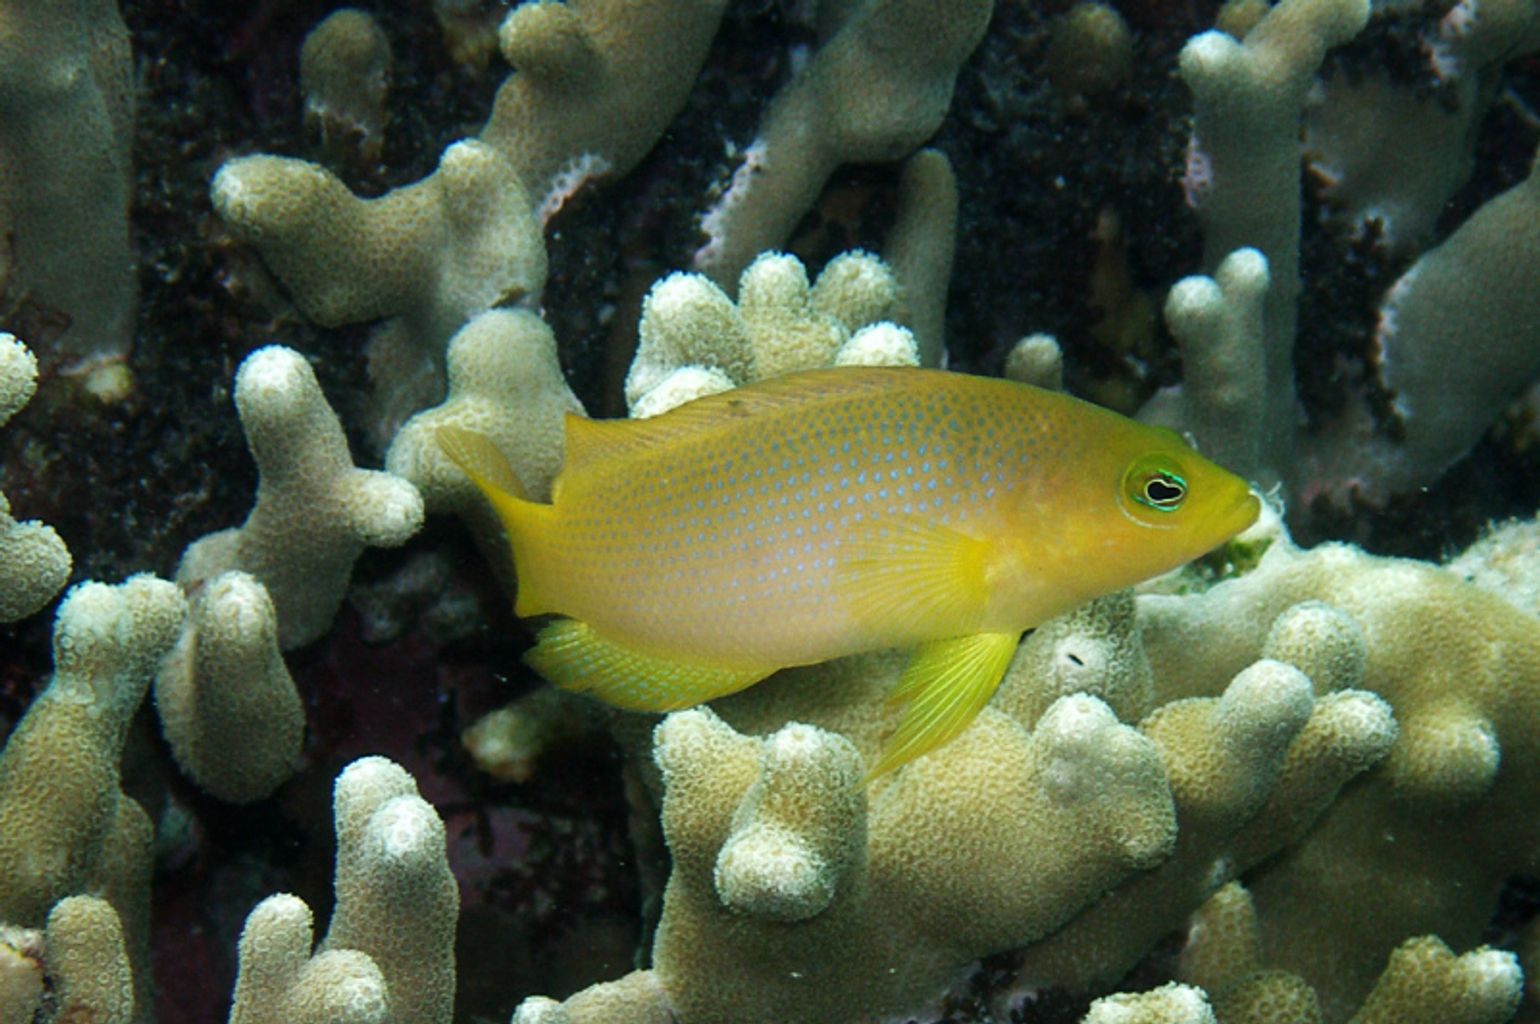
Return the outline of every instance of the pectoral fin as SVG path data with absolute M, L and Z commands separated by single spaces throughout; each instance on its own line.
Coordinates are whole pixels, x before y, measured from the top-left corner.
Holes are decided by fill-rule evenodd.
M 870 780 L 948 742 L 967 727 L 995 692 L 1010 662 L 1021 636 L 1015 633 L 981 633 L 925 643 L 916 650 L 889 699 L 909 704 L 897 730 L 886 746 L 879 761 L 866 777 Z
M 584 622 L 560 618 L 540 630 L 536 646 L 524 656 L 527 663 L 560 688 L 589 693 L 613 705 L 630 710 L 662 712 L 687 708 L 740 690 L 770 675 L 778 666 L 730 666 L 656 655 L 604 638 Z
M 954 529 L 916 515 L 897 516 L 878 521 L 846 542 L 837 579 L 840 595 L 857 620 L 888 639 L 943 633 L 962 635 L 977 629 L 989 597 L 986 573 L 989 562 L 989 544 Z

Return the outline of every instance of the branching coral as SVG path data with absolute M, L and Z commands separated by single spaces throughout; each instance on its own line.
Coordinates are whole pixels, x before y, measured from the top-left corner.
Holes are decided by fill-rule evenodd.
M 333 173 L 306 161 L 270 156 L 242 157 L 223 166 L 212 184 L 214 206 L 239 237 L 256 246 L 310 319 L 330 325 L 390 318 L 378 333 L 374 363 L 389 428 L 442 396 L 444 346 L 456 331 L 488 308 L 521 300 L 536 303 L 544 284 L 547 260 L 540 225 L 569 196 L 591 178 L 624 173 L 640 159 L 682 104 L 722 11 L 722 0 L 638 4 L 607 0 L 567 3 L 543 0 L 518 6 L 508 14 L 499 33 L 502 52 L 519 72 L 506 79 L 480 136 L 450 145 L 432 176 L 373 200 L 358 199 Z
M 1381 310 L 1377 355 L 1382 381 L 1395 392 L 1395 411 L 1405 424 L 1405 436 L 1394 449 L 1372 449 L 1361 470 L 1381 492 L 1401 492 L 1441 472 L 1475 443 L 1489 424 L 1491 401 L 1507 402 L 1540 371 L 1539 303 L 1530 284 L 1540 263 L 1540 175 L 1532 171 L 1524 181 L 1485 204 L 1441 244 L 1425 253 L 1392 287 Z M 1478 345 L 1484 354 L 1480 359 L 1450 358 Z
M 1168 323 L 1183 345 L 1186 378 L 1180 390 L 1159 397 L 1145 415 L 1190 430 L 1204 447 L 1236 456 L 1238 467 L 1307 499 L 1353 494 L 1379 501 L 1431 481 L 1475 442 L 1501 408 L 1538 372 L 1530 290 L 1515 283 L 1531 279 L 1540 260 L 1534 237 L 1534 186 L 1527 182 L 1490 201 L 1443 243 L 1424 254 L 1382 300 L 1376 359 L 1381 384 L 1395 394 L 1396 431 L 1375 432 L 1368 411 L 1357 405 L 1311 433 L 1300 431 L 1292 362 L 1299 295 L 1299 125 L 1325 48 L 1350 40 L 1365 24 L 1368 6 L 1351 0 L 1294 1 L 1277 5 L 1239 44 L 1218 30 L 1196 36 L 1182 52 L 1182 73 L 1194 95 L 1194 125 L 1184 186 L 1204 228 L 1205 259 L 1216 279 L 1192 278 L 1178 285 L 1167 304 Z M 1538 46 L 1533 2 L 1485 4 L 1479 15 L 1457 6 L 1427 45 L 1429 70 L 1451 78 L 1454 112 L 1379 80 L 1339 82 L 1315 117 L 1318 137 L 1349 139 L 1355 147 L 1387 130 L 1399 140 L 1369 154 L 1353 153 L 1333 173 L 1373 196 L 1378 173 L 1427 196 L 1375 196 L 1387 205 L 1358 215 L 1383 225 L 1394 244 L 1425 240 L 1429 225 L 1466 170 L 1472 125 L 1485 102 L 1479 81 L 1507 59 Z M 1242 284 L 1239 254 L 1255 249 L 1263 262 L 1250 255 Z M 1481 358 L 1455 359 L 1453 354 L 1479 345 Z M 1387 165 L 1386 152 L 1411 168 L 1407 174 Z M 1403 131 L 1426 134 L 1415 143 L 1399 136 Z
M 117 913 L 136 969 L 138 1019 L 148 1019 L 148 958 L 152 824 L 142 807 L 119 790 L 119 761 L 132 717 L 148 689 L 157 660 L 174 642 L 186 604 L 173 584 L 138 575 L 116 588 L 92 582 L 74 588 L 59 609 L 54 635 L 55 674 L 0 750 L 0 865 L 0 922 L 40 928 L 61 898 L 85 893 L 102 895 Z
M 1183 692 L 1212 690 L 1233 667 L 1271 646 L 1320 652 L 1313 632 L 1277 626 L 1271 637 L 1260 636 L 1249 624 L 1277 618 L 1302 601 L 1324 601 L 1362 629 L 1366 653 L 1361 683 L 1393 706 L 1402 734 L 1380 771 L 1342 795 L 1303 844 L 1284 855 L 1251 885 L 1271 965 L 1294 970 L 1318 989 L 1329 1020 L 1364 997 L 1390 951 L 1402 938 L 1430 933 L 1461 949 L 1478 940 L 1506 877 L 1533 868 L 1538 843 L 1532 818 L 1521 810 L 1535 799 L 1536 722 L 1540 722 L 1540 633 L 1532 619 L 1496 596 L 1470 587 L 1449 571 L 1415 563 L 1373 559 L 1344 547 L 1326 546 L 1307 552 L 1274 544 L 1256 572 L 1195 598 L 1151 598 L 1144 619 L 1145 643 L 1158 679 L 1180 681 Z M 1158 701 L 1177 695 L 1157 687 Z
M 62 588 L 70 573 L 72 563 L 69 550 L 53 528 L 36 520 L 18 522 L 11 515 L 9 501 L 0 492 L 0 622 L 15 621 L 36 612 Z M 35 391 L 36 360 L 26 347 L 11 335 L 0 334 L 0 426 L 25 405 Z
M 157 673 L 153 694 L 162 728 L 179 766 L 209 793 L 229 802 L 249 802 L 269 795 L 298 767 L 304 730 L 304 709 L 278 647 L 277 616 L 266 588 L 249 574 L 233 571 L 214 577 L 192 597 L 190 616 L 173 651 Z
M 1251 897 L 1243 887 L 1232 881 L 1217 892 L 1194 914 L 1182 958 L 1181 975 L 1211 993 L 1217 1015 L 1227 1024 L 1316 1024 L 1323 1019 L 1318 994 L 1297 974 L 1264 966 L 1263 947 Z M 1353 1024 L 1390 1024 L 1397 1021 L 1460 1024 L 1477 1024 L 1508 1019 L 1519 1003 L 1522 977 L 1513 954 L 1484 947 L 1456 956 L 1437 938 L 1425 936 L 1406 940 L 1394 950 L 1372 991 L 1352 1019 Z
M 44 931 L 0 927 L 0 1019 L 10 1024 L 63 1024 L 87 1020 L 95 1024 L 130 1024 L 136 1017 L 134 986 L 120 921 L 111 904 L 94 896 L 68 896 L 52 906 Z
M 1277 478 L 1289 466 L 1295 440 L 1297 415 L 1292 358 L 1299 291 L 1300 177 L 1299 127 L 1305 100 L 1327 48 L 1350 40 L 1365 24 L 1369 5 L 1361 0 L 1294 0 L 1279 4 L 1239 43 L 1217 29 L 1192 38 L 1181 53 L 1181 74 L 1194 95 L 1194 120 L 1184 187 L 1204 229 L 1204 259 L 1211 272 L 1223 275 L 1222 261 L 1244 247 L 1260 251 L 1265 279 L 1257 299 L 1261 305 L 1260 331 L 1244 362 L 1260 371 L 1265 386 L 1258 401 L 1232 406 L 1226 430 L 1215 430 L 1200 408 L 1217 401 L 1202 394 L 1202 380 L 1190 379 L 1184 386 L 1187 402 L 1199 408 L 1179 418 L 1182 427 L 1196 431 L 1201 445 L 1221 444 L 1224 436 L 1250 436 L 1261 458 L 1237 467 L 1250 475 Z M 1201 370 L 1216 346 L 1209 344 L 1183 358 L 1195 375 L 1206 371 L 1213 381 L 1216 369 Z M 1173 332 L 1183 337 L 1183 323 L 1172 323 Z M 1228 361 L 1231 366 L 1242 360 L 1238 352 Z
M 337 837 L 336 904 L 328 934 L 312 956 L 312 914 L 302 900 L 285 893 L 267 898 L 250 913 L 241 940 L 241 968 L 230 1024 L 319 1024 L 336 1021 L 350 1024 L 431 1024 L 450 1021 L 454 992 L 454 929 L 459 897 L 445 854 L 443 823 L 431 806 L 422 800 L 410 775 L 385 758 L 373 757 L 353 762 L 337 780 L 334 799 Z
M 334 159 L 356 149 L 363 160 L 377 159 L 382 146 L 386 117 L 384 110 L 392 63 L 389 41 L 375 19 L 366 12 L 353 8 L 342 8 L 330 14 L 306 39 L 300 54 L 300 90 L 304 93 L 305 120 L 320 137 L 323 145 Z
M 893 313 L 899 291 L 891 270 L 879 259 L 860 252 L 845 254 L 831 261 L 811 286 L 804 266 L 795 257 L 766 253 L 742 272 L 736 303 L 704 275 L 676 273 L 655 284 L 643 304 L 638 350 L 626 379 L 626 395 L 633 417 L 653 416 L 688 400 L 796 370 L 832 365 L 915 365 L 920 354 L 909 332 L 879 322 Z
M 367 545 L 397 546 L 421 528 L 422 499 L 409 483 L 387 473 L 354 468 L 341 425 L 325 399 L 308 364 L 296 352 L 272 346 L 249 355 L 237 375 L 234 400 L 261 475 L 255 504 L 243 526 L 208 535 L 188 547 L 177 573 L 178 583 L 193 591 L 230 569 L 249 573 L 266 587 L 278 612 L 278 641 L 283 648 L 297 647 L 324 633 L 340 604 L 355 559 Z
M 318 324 L 333 325 L 376 319 L 395 313 L 408 317 L 414 330 L 445 337 L 476 311 L 539 291 L 545 277 L 545 251 L 519 182 L 499 155 L 485 144 L 469 140 L 447 148 L 433 176 L 374 200 L 358 199 L 331 173 L 305 162 L 270 156 L 244 158 L 223 166 L 213 182 L 213 201 L 238 234 L 261 248 L 266 261 L 291 289 L 301 310 Z
M 782 244 L 799 218 L 813 205 L 831 173 L 844 162 L 899 160 L 930 139 L 949 105 L 957 69 L 979 42 L 993 7 L 991 0 L 944 2 L 933 0 L 873 0 L 859 5 L 842 5 L 843 23 L 772 104 L 756 139 L 747 147 L 731 183 L 701 225 L 709 240 L 695 255 L 695 266 L 720 285 L 729 285 L 760 252 Z
M 544 499 L 559 468 L 565 414 L 583 412 L 567 385 L 557 358 L 556 341 L 549 327 L 532 312 L 494 309 L 475 318 L 455 335 L 448 348 L 448 396 L 442 403 L 413 417 L 396 436 L 387 455 L 387 469 L 417 486 L 429 512 L 471 515 L 480 507 L 479 493 L 442 453 L 435 439 L 435 431 L 445 424 L 474 430 L 492 439 L 509 460 L 529 496 Z

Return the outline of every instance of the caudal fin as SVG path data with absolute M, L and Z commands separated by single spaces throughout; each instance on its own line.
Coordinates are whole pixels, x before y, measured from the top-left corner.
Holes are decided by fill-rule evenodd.
M 528 501 L 523 487 L 506 457 L 490 438 L 473 430 L 444 424 L 435 430 L 435 439 L 442 451 L 477 487 L 491 504 L 503 526 L 511 547 L 518 584 L 515 612 L 522 617 L 553 610 L 540 594 L 540 573 L 534 553 L 545 533 L 551 529 L 554 517 L 553 506 Z

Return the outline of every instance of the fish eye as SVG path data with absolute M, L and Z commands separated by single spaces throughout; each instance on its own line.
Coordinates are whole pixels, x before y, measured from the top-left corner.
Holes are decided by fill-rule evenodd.
M 1170 511 L 1180 506 L 1185 497 L 1186 491 L 1185 481 L 1174 474 L 1158 472 L 1146 478 L 1143 483 L 1139 499 L 1144 504 L 1162 511 Z
M 1130 468 L 1125 478 L 1125 492 L 1128 498 L 1137 504 L 1162 513 L 1175 512 L 1184 503 L 1188 490 L 1186 481 L 1167 460 L 1158 458 L 1147 458 L 1136 461 Z

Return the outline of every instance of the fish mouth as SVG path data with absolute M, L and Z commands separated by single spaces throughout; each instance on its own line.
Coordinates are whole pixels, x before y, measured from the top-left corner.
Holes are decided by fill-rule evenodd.
M 1261 499 L 1255 491 L 1248 486 L 1237 497 L 1235 501 L 1227 506 L 1215 517 L 1214 523 L 1218 536 L 1214 544 L 1223 543 L 1253 525 L 1261 514 Z

